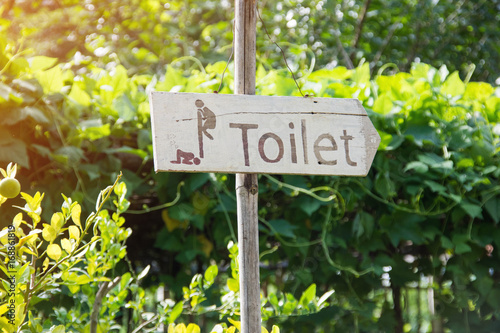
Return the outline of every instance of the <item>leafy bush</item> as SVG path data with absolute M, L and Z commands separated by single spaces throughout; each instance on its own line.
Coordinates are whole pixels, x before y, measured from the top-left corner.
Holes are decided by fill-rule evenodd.
M 256 4 L 263 21 L 258 18 L 257 51 L 262 62 L 277 68 L 284 67 L 282 55 L 268 38 L 266 31 L 283 47 L 289 62 L 306 73 L 316 64 L 320 67 L 341 65 L 348 66 L 357 65 L 363 58 L 369 60 L 371 68 L 376 70 L 388 63 L 396 63 L 401 70 L 408 71 L 414 61 L 419 60 L 437 67 L 447 63 L 449 68 L 465 73 L 475 66 L 474 79 L 494 82 L 499 76 L 497 43 L 500 33 L 498 22 L 498 0 L 478 1 L 352 0 L 333 1 L 299 0 L 274 0 Z M 0 9 L 4 18 L 13 21 L 7 32 L 16 39 L 20 31 L 24 33 L 24 43 L 36 49 L 37 53 L 60 58 L 64 63 L 76 53 L 83 62 L 90 61 L 102 67 L 118 61 L 134 73 L 160 73 L 164 66 L 181 57 L 198 57 L 204 65 L 228 59 L 233 35 L 234 6 L 232 1 L 194 0 L 185 1 L 131 0 L 118 2 L 110 0 L 88 2 L 69 0 L 49 1 L 34 0 L 30 1 L 8 1 Z
M 342 67 L 314 71 L 300 80 L 303 92 L 326 97 L 359 98 L 383 139 L 369 175 L 365 178 L 290 176 L 259 176 L 260 216 L 261 282 L 266 302 L 263 313 L 269 325 L 277 323 L 285 330 L 326 332 L 336 330 L 353 330 L 357 332 L 418 330 L 426 325 L 453 331 L 498 332 L 500 309 L 499 241 L 500 201 L 499 175 L 500 91 L 487 83 L 462 80 L 459 73 L 421 63 L 413 63 L 408 73 L 370 75 L 370 66 L 365 63 L 352 70 Z M 151 264 L 158 282 L 164 283 L 178 303 L 184 295 L 183 286 L 191 284 L 193 274 L 205 272 L 214 262 L 229 266 L 227 244 L 235 241 L 234 224 L 236 213 L 233 178 L 223 174 L 153 174 L 151 163 L 152 155 L 147 95 L 150 90 L 209 92 L 217 89 L 226 64 L 222 62 L 199 68 L 182 70 L 170 64 L 161 76 L 131 75 L 122 65 L 110 66 L 105 70 L 88 65 L 76 74 L 70 64 L 56 64 L 55 60 L 43 57 L 24 58 L 4 41 L 1 111 L 6 113 L 0 124 L 0 151 L 10 151 L 1 160 L 13 160 L 22 165 L 17 175 L 24 189 L 38 188 L 45 192 L 48 207 L 60 207 L 60 186 L 81 203 L 83 213 L 91 211 L 102 184 L 111 183 L 122 168 L 131 206 L 126 220 L 141 241 L 129 240 L 131 261 L 141 267 Z M 257 94 L 298 95 L 294 81 L 285 73 L 260 63 L 257 72 Z M 199 307 L 219 302 L 223 290 L 208 290 L 206 303 L 195 301 Z M 302 295 L 310 301 L 308 316 L 302 316 L 299 307 L 286 308 L 281 304 L 301 303 Z M 232 70 L 230 65 L 223 82 L 222 93 L 232 92 Z M 315 294 L 324 295 L 334 288 L 335 292 L 326 308 Z M 423 309 L 424 294 L 429 296 L 435 306 Z M 54 213 L 49 208 L 42 211 L 42 219 L 48 221 Z M 2 206 L 0 214 L 16 216 Z M 201 318 L 213 319 L 213 314 L 202 314 Z

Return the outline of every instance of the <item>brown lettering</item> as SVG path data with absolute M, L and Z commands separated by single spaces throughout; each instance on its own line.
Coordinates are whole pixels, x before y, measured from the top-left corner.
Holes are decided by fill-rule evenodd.
M 302 143 L 303 147 L 304 159 L 304 163 L 307 164 L 308 164 L 308 155 L 307 146 L 306 127 L 306 123 L 305 119 L 302 119 L 301 122 Z
M 348 141 L 353 139 L 353 137 L 349 135 L 347 135 L 346 130 L 342 130 L 344 135 L 340 137 L 344 142 L 346 156 L 346 160 L 349 165 L 352 166 L 357 166 L 357 162 L 353 162 L 350 158 L 349 153 L 349 145 Z
M 318 164 L 331 165 L 335 165 L 337 164 L 337 160 L 325 160 L 321 155 L 321 151 L 333 151 L 337 150 L 337 145 L 332 135 L 328 134 L 321 134 L 316 140 L 314 144 L 314 153 L 318 161 Z M 330 141 L 331 145 L 325 146 L 320 145 L 320 142 L 324 140 L 326 140 Z
M 290 133 L 290 137 L 291 153 L 291 159 L 292 163 L 297 163 L 296 145 L 295 141 L 295 137 L 294 133 Z M 294 125 L 291 121 L 289 124 L 290 129 L 294 129 Z
M 247 133 L 249 129 L 257 129 L 259 125 L 255 124 L 249 124 L 235 123 L 231 123 L 229 124 L 230 128 L 238 128 L 242 130 L 242 138 L 243 150 L 244 154 L 245 166 L 249 166 L 248 142 L 248 133 Z
M 282 159 L 284 153 L 284 149 L 283 142 L 280 137 L 273 133 L 268 133 L 264 134 L 259 140 L 259 145 L 258 149 L 261 157 L 265 162 L 270 163 L 276 163 Z M 267 157 L 264 151 L 264 147 L 265 141 L 269 138 L 271 138 L 275 140 L 278 145 L 279 152 L 276 158 L 272 160 Z

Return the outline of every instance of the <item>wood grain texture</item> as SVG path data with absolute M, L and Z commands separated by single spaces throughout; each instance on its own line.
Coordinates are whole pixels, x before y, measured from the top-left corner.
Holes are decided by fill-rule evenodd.
M 368 172 L 381 139 L 359 101 L 355 99 L 284 97 L 154 92 L 151 96 L 155 166 L 156 171 L 293 174 L 326 175 L 365 176 Z
M 260 283 L 259 264 L 258 217 L 258 179 L 256 174 L 242 173 L 237 173 L 235 177 L 236 189 L 239 256 L 240 311 L 241 333 L 255 333 L 261 331 Z M 256 59 L 256 0 L 235 0 L 235 94 L 255 95 Z M 228 127 L 231 128 L 231 122 Z

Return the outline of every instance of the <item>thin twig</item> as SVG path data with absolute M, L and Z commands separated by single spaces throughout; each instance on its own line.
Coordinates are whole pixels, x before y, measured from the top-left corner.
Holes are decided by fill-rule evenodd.
M 355 30 L 355 34 L 353 44 L 353 48 L 355 49 L 358 48 L 360 39 L 366 16 L 369 7 L 372 0 L 366 0 L 365 4 L 360 13 L 358 23 Z M 356 51 L 354 49 L 353 53 Z
M 303 93 L 297 81 L 293 72 L 287 62 L 285 54 L 283 50 L 278 44 L 277 42 L 272 39 L 262 18 L 258 9 L 257 7 L 256 11 L 259 18 L 262 23 L 264 30 L 270 41 L 276 45 L 280 51 L 285 64 L 291 74 L 294 81 L 300 93 L 303 97 L 306 97 Z
M 376 65 L 380 59 L 382 55 L 382 54 L 392 38 L 395 32 L 400 26 L 400 21 L 398 21 L 390 26 L 389 31 L 386 37 L 383 42 L 382 46 L 379 49 L 379 50 L 375 56 L 373 62 L 374 65 Z
M 102 283 L 96 295 L 94 303 L 92 309 L 90 327 L 90 333 L 96 333 L 97 331 L 98 322 L 99 314 L 103 299 L 109 291 L 113 289 L 121 280 L 121 276 L 117 276 L 113 281 Z
M 231 52 L 228 60 L 224 69 L 222 73 L 219 87 L 217 91 L 215 91 L 215 93 L 219 93 L 222 87 L 224 76 L 225 73 L 231 60 L 233 56 L 234 50 L 234 34 L 235 36 L 234 29 L 234 24 L 232 29 L 233 33 L 233 38 L 231 46 Z
M 334 32 L 334 35 L 336 40 L 337 46 L 341 53 L 346 63 L 346 68 L 350 70 L 355 68 L 347 52 L 343 46 L 339 36 L 338 34 Z

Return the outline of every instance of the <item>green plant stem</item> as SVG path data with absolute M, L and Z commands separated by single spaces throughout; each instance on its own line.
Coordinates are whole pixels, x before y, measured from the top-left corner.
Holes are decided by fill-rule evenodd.
M 128 215 L 129 214 L 142 214 L 167 208 L 175 205 L 179 200 L 181 196 L 181 194 L 180 189 L 186 184 L 182 181 L 178 184 L 177 189 L 177 191 L 176 196 L 173 201 L 167 203 L 152 207 L 146 207 L 145 209 L 141 210 L 127 210 Z
M 159 316 L 160 315 L 156 314 L 148 320 L 144 322 L 135 329 L 132 333 L 135 333 L 144 332 L 141 330 L 151 323 L 157 320 Z
M 280 187 L 288 188 L 294 191 L 306 194 L 322 202 L 329 202 L 337 198 L 338 191 L 328 186 L 323 186 L 317 187 L 310 189 L 306 189 L 288 184 L 280 181 L 271 176 L 267 175 L 268 174 L 263 174 L 264 177 L 275 183 Z M 322 197 L 316 194 L 316 192 L 321 191 L 332 192 L 328 197 Z
M 350 181 L 359 186 L 362 190 L 364 192 L 372 198 L 397 210 L 403 211 L 409 213 L 417 214 L 425 216 L 435 216 L 443 214 L 448 212 L 452 209 L 459 204 L 459 202 L 455 202 L 448 205 L 446 208 L 434 211 L 424 211 L 417 209 L 411 209 L 397 204 L 389 201 L 378 196 L 373 193 L 364 186 L 360 181 L 351 179 Z
M 328 245 L 326 243 L 326 238 L 327 228 L 330 223 L 332 207 L 330 205 L 325 216 L 325 220 L 323 224 L 321 239 L 321 243 L 327 262 L 333 267 L 341 271 L 345 271 L 350 273 L 354 275 L 355 277 L 359 277 L 373 271 L 373 268 L 369 268 L 362 271 L 358 271 L 350 267 L 346 267 L 339 264 L 333 261 L 329 253 Z

